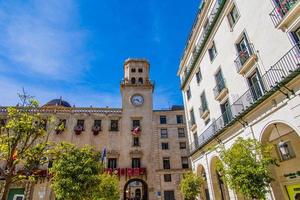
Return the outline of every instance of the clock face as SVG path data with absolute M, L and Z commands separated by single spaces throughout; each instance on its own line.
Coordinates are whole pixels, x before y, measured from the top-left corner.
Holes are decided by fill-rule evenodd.
M 144 99 L 142 95 L 136 94 L 132 96 L 131 99 L 131 103 L 136 106 L 139 106 L 143 104 L 144 103 Z

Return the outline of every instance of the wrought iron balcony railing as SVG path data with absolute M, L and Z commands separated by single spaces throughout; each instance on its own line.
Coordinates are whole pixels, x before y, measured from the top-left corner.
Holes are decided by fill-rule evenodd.
M 215 97 L 217 97 L 222 91 L 222 90 L 226 88 L 225 80 L 223 79 L 219 81 L 216 85 L 214 89 L 213 89 Z
M 210 126 L 209 126 L 198 136 L 198 140 L 194 141 L 190 146 L 191 155 L 196 151 L 204 146 L 213 139 L 220 134 L 226 129 L 245 115 L 258 105 L 277 91 L 284 85 L 300 74 L 300 44 L 297 44 L 291 49 L 276 63 L 262 76 L 258 82 L 256 82 L 238 99 L 218 118 L 212 122 Z
M 238 73 L 239 72 L 240 72 L 242 68 L 243 68 L 245 64 L 250 58 L 255 53 L 253 44 L 247 44 L 246 47 L 246 49 L 242 51 L 238 52 L 238 55 L 234 62 L 235 62 L 236 68 Z
M 194 48 L 193 54 L 188 66 L 185 68 L 187 68 L 186 72 L 182 78 L 181 84 L 181 88 L 182 90 L 185 86 L 192 72 L 195 67 L 197 61 L 204 48 L 213 29 L 225 4 L 227 0 L 218 0 L 213 7 L 213 8 L 208 18 L 206 27 L 203 29 L 198 43 Z
M 299 0 L 279 0 L 280 3 L 277 4 L 269 15 L 270 15 L 271 18 L 273 23 L 275 26 L 276 27 L 281 23 L 283 19 L 287 14 L 296 4 Z

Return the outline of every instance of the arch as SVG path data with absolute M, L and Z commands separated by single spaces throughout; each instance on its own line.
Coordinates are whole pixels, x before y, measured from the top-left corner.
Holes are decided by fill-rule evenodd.
M 135 84 L 136 82 L 136 80 L 133 76 L 131 79 L 131 84 Z
M 124 200 L 129 200 L 129 196 L 130 198 L 132 195 L 136 197 L 135 195 L 137 194 L 141 196 L 139 197 L 141 198 L 137 198 L 137 200 L 147 200 L 149 199 L 148 190 L 148 186 L 146 182 L 142 179 L 135 178 L 133 179 L 128 180 L 124 186 L 123 197 Z M 131 185 L 135 185 L 134 186 L 130 187 Z M 136 184 L 136 183 L 140 183 L 141 184 Z M 130 190 L 133 189 L 133 191 Z M 139 192 L 138 191 L 140 191 L 140 195 Z
M 271 175 L 274 180 L 271 184 L 272 191 L 275 199 L 292 199 L 295 197 L 288 193 L 288 188 L 296 184 L 300 184 L 300 176 L 293 179 L 284 176 L 299 171 L 300 161 L 300 139 L 299 135 L 294 127 L 288 123 L 283 121 L 276 121 L 274 120 L 266 125 L 262 130 L 260 137 L 260 141 L 264 144 L 269 144 L 273 146 L 272 152 L 272 156 L 279 160 L 279 166 L 271 166 L 270 169 Z M 284 144 L 287 153 L 285 155 L 280 149 L 278 144 Z
M 264 141 L 268 138 L 265 137 L 268 137 L 266 133 L 271 130 L 274 125 L 275 124 L 284 124 L 294 130 L 298 135 L 300 138 L 300 133 L 298 130 L 297 132 L 297 127 L 296 127 L 292 124 L 286 121 L 280 120 L 273 120 L 271 121 L 264 126 L 260 132 L 259 139 L 259 141 L 263 142 Z
M 223 200 L 230 200 L 229 195 L 228 187 L 227 186 L 222 179 L 222 175 L 220 173 L 217 168 L 217 163 L 220 162 L 220 159 L 216 156 L 211 159 L 210 167 L 211 171 L 211 179 L 214 192 L 214 199 Z
M 143 78 L 141 77 L 138 78 L 138 83 L 141 84 L 143 84 Z
M 201 186 L 200 190 L 200 194 L 199 196 L 201 200 L 208 200 L 210 199 L 208 187 L 207 180 L 207 174 L 203 165 L 201 164 L 197 166 L 196 171 L 196 175 L 202 178 L 204 182 L 203 183 Z

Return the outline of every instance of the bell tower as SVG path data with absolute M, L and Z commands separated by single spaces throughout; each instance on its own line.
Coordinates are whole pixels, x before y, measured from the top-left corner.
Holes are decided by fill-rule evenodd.
M 122 99 L 122 107 L 121 142 L 123 149 L 119 158 L 121 162 L 126 164 L 120 167 L 132 167 L 134 163 L 138 163 L 138 167 L 145 167 L 149 173 L 148 177 L 144 181 L 148 183 L 155 179 L 150 174 L 154 174 L 150 171 L 154 168 L 151 161 L 152 152 L 153 120 L 153 92 L 154 86 L 152 82 L 150 81 L 149 76 L 150 65 L 148 61 L 144 59 L 135 59 L 129 58 L 124 63 L 124 78 L 122 81 L 120 86 Z M 152 185 L 147 185 L 150 187 L 155 187 Z

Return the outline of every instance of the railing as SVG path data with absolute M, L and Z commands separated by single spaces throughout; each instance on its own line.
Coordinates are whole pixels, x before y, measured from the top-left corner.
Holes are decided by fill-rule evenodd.
M 275 27 L 277 27 L 281 22 L 286 15 L 294 6 L 298 1 L 299 0 L 280 0 L 280 2 L 277 6 L 276 4 L 275 7 L 270 14 L 269 14 Z
M 213 90 L 214 92 L 215 98 L 220 94 L 222 90 L 226 88 L 225 80 L 223 79 L 218 82 Z
M 193 142 L 190 146 L 191 153 L 195 152 L 197 149 L 201 148 L 221 133 L 228 127 L 236 121 L 258 105 L 267 98 L 278 90 L 283 85 L 287 83 L 299 74 L 300 74 L 300 44 L 297 44 L 291 49 L 276 63 L 262 76 L 258 82 L 256 82 L 238 99 L 218 118 L 211 123 L 211 125 L 198 136 L 198 140 Z
M 196 124 L 195 121 L 196 120 L 190 120 L 188 121 L 189 127 L 190 128 L 191 128 Z
M 191 74 L 191 73 L 195 67 L 197 61 L 204 48 L 205 44 L 206 44 L 209 37 L 215 24 L 216 24 L 218 18 L 227 0 L 217 0 L 213 8 L 209 17 L 208 18 L 208 22 L 205 29 L 203 29 L 198 43 L 195 47 L 193 54 L 188 66 L 185 74 L 182 78 L 181 87 L 181 89 L 183 89 L 187 82 Z
M 235 62 L 236 68 L 238 73 L 242 69 L 244 65 L 248 60 L 254 53 L 254 48 L 253 44 L 247 44 L 246 46 L 246 50 L 245 50 L 238 52 L 238 55 L 234 62 Z

